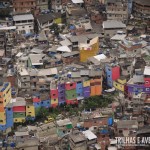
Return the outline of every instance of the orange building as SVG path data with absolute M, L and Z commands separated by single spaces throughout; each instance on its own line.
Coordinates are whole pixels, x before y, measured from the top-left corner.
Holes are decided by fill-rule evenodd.
M 98 78 L 100 79 L 91 79 L 90 82 L 91 92 L 90 96 L 101 95 L 102 93 L 102 78 Z
M 94 38 L 91 40 L 90 40 L 89 44 L 85 43 L 81 43 L 79 46 L 80 54 L 80 61 L 82 62 L 86 62 L 88 58 L 93 56 L 97 55 L 97 54 L 99 50 L 99 38 L 97 37 L 95 38 Z

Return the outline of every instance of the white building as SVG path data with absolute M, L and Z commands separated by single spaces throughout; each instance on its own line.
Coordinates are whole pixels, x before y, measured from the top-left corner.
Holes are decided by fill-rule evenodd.
M 15 24 L 18 33 L 21 34 L 33 33 L 34 31 L 34 18 L 32 14 L 25 14 L 23 15 L 17 15 L 13 16 L 14 26 Z

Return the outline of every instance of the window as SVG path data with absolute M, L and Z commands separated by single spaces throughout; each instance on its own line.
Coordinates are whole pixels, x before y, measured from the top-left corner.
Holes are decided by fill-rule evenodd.
M 149 91 L 150 91 L 150 88 L 147 88 L 144 90 Z
M 49 104 L 49 102 L 46 103 Z
M 56 99 L 53 100 L 56 101 Z
M 70 86 L 73 86 L 73 84 L 70 84 Z
M 145 84 L 149 84 L 149 81 L 145 81 Z
M 8 111 L 12 110 L 10 109 L 12 108 L 8 108 Z

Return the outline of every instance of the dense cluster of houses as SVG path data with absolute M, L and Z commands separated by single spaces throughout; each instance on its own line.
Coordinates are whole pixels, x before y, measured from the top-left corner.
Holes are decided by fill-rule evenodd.
M 13 136 L 7 137 L 7 140 L 2 140 L 3 145 L 1 146 L 1 134 L 0 137 L 0 147 L 6 147 L 9 142 L 9 147 L 15 147 L 20 150 L 29 150 L 48 149 L 52 150 L 60 149 L 83 150 L 106 150 L 115 150 L 119 149 L 131 150 L 131 147 L 124 146 L 119 148 L 114 137 L 142 136 L 146 136 L 150 133 L 149 128 L 150 121 L 149 117 L 150 109 L 150 20 L 150 3 L 146 0 L 135 0 L 131 1 L 121 0 L 43 0 L 17 0 L 9 1 L 1 0 L 0 5 L 0 14 L 6 15 L 9 12 L 5 20 L 3 17 L 0 21 L 0 131 L 7 135 L 14 125 L 24 123 L 29 120 L 34 121 L 42 109 L 57 108 L 60 106 L 84 104 L 82 102 L 90 97 L 110 94 L 114 94 L 115 101 L 106 108 L 88 112 L 82 111 L 76 123 L 74 118 L 63 118 L 56 119 L 55 123 L 41 124 L 39 122 L 37 126 L 18 127 Z M 138 147 L 132 147 L 133 150 L 141 149 Z

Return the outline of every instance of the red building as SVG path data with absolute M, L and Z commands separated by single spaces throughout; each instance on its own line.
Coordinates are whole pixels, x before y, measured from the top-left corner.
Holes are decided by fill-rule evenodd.
M 150 66 L 145 66 L 144 73 L 144 75 L 145 87 L 150 87 Z
M 117 67 L 112 67 L 112 80 L 114 81 L 120 78 L 120 66 L 115 66 Z

